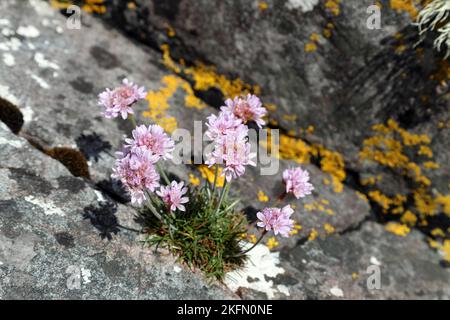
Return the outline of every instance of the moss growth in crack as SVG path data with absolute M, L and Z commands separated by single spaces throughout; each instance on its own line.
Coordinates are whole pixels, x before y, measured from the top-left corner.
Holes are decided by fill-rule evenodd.
M 83 154 L 79 151 L 74 149 L 63 147 L 56 147 L 46 150 L 46 152 L 48 155 L 62 163 L 74 176 L 79 177 L 90 178 L 88 165 L 86 159 Z
M 155 248 L 166 248 L 173 254 L 179 257 L 179 261 L 186 264 L 192 269 L 199 269 L 205 273 L 208 278 L 222 280 L 227 272 L 242 266 L 247 256 L 241 254 L 242 250 L 240 243 L 242 239 L 241 235 L 245 234 L 247 222 L 244 214 L 235 211 L 234 206 L 237 202 L 228 199 L 223 201 L 218 215 L 215 209 L 217 204 L 218 196 L 209 201 L 208 188 L 204 187 L 193 189 L 188 196 L 190 200 L 186 205 L 186 212 L 169 215 L 162 215 L 164 219 L 170 219 L 169 223 L 161 223 L 149 209 L 142 209 L 137 219 L 143 226 L 145 231 L 148 235 L 144 243 Z M 157 212 L 163 212 L 167 210 L 163 202 L 155 197 L 154 201 Z M 173 225 L 170 231 L 168 224 Z
M 18 134 L 22 127 L 24 123 L 23 116 L 19 108 L 10 102 L 0 97 L 0 120 L 4 122 L 10 129 L 13 133 Z

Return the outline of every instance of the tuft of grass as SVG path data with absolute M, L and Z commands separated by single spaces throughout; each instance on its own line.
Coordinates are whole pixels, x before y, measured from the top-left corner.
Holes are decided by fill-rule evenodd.
M 236 212 L 234 206 L 239 202 L 225 198 L 218 212 L 215 211 L 219 200 L 217 193 L 212 196 L 210 190 L 207 186 L 191 188 L 188 193 L 190 202 L 186 204 L 186 212 L 177 211 L 169 215 L 165 205 L 155 197 L 152 199 L 156 210 L 161 214 L 163 222 L 156 217 L 148 208 L 142 208 L 137 219 L 143 226 L 146 234 L 145 244 L 155 248 L 166 248 L 174 255 L 178 257 L 179 262 L 187 264 L 191 269 L 198 269 L 204 272 L 207 278 L 223 280 L 226 272 L 236 269 L 244 264 L 246 256 L 241 254 L 242 250 L 240 244 L 243 235 L 246 231 L 247 221 L 245 215 L 241 212 Z

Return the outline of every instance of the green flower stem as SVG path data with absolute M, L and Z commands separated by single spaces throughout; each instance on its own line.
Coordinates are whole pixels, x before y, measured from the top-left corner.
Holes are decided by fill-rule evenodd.
M 130 119 L 130 121 L 134 127 L 137 127 L 137 124 L 135 118 L 133 114 L 130 114 L 128 118 Z
M 244 255 L 250 251 L 258 245 L 262 240 L 267 233 L 267 230 L 264 230 L 261 234 L 261 235 L 258 240 L 257 240 L 253 246 L 239 254 L 240 255 L 235 256 L 235 257 Z
M 219 168 L 217 164 L 216 163 L 215 167 L 214 183 L 213 184 L 212 197 L 213 197 L 215 193 L 217 180 L 218 176 L 218 170 Z
M 170 185 L 170 179 L 169 181 L 168 177 L 165 172 L 161 165 L 160 165 L 157 161 L 156 166 L 162 177 L 164 181 L 167 185 Z
M 164 221 L 162 217 L 157 211 L 154 207 L 151 201 L 151 194 L 150 196 L 149 192 L 146 192 L 148 198 L 147 200 L 147 204 L 152 213 L 159 219 L 161 223 L 164 223 Z
M 217 215 L 220 209 L 220 207 L 224 198 L 226 188 L 227 184 L 227 180 L 225 178 L 224 184 L 222 188 L 222 189 L 219 200 L 215 213 L 215 215 Z

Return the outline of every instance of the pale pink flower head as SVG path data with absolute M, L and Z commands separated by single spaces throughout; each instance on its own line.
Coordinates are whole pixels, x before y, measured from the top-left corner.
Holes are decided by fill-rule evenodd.
M 304 170 L 303 171 L 300 167 L 296 167 L 298 168 L 286 169 L 283 173 L 283 180 L 286 186 L 286 193 L 293 193 L 297 199 L 302 198 L 310 194 L 314 190 L 314 186 L 309 182 L 310 177 L 308 171 Z
M 158 158 L 169 159 L 173 158 L 172 154 L 174 149 L 174 141 L 164 132 L 163 128 L 158 125 L 149 125 L 147 128 L 145 125 L 141 125 L 137 127 L 132 131 L 133 139 L 126 139 L 125 141 L 131 149 L 143 147 L 150 151 L 154 155 L 158 156 Z
M 160 190 L 156 192 L 161 198 L 167 205 L 170 209 L 170 211 L 174 211 L 177 209 L 181 211 L 186 211 L 184 204 L 189 201 L 189 197 L 182 197 L 187 193 L 187 189 L 188 188 L 184 187 L 184 182 L 177 183 L 176 181 L 172 181 L 170 185 L 165 187 L 161 186 Z
M 252 159 L 257 155 L 251 152 L 251 146 L 247 138 L 248 130 L 246 126 L 243 126 L 243 128 L 230 132 L 224 137 L 216 142 L 214 151 L 206 156 L 206 164 L 210 167 L 215 164 L 224 164 L 223 174 L 228 182 L 241 176 L 245 173 L 245 167 L 248 165 L 256 166 Z
M 290 218 L 294 211 L 289 204 L 281 209 L 277 208 L 266 208 L 261 212 L 257 212 L 257 218 L 260 220 L 257 222 L 257 226 L 263 228 L 267 231 L 273 231 L 275 235 L 279 234 L 284 237 L 288 237 L 293 229 L 294 225 L 294 221 L 290 219 Z
M 119 157 L 116 161 L 116 166 L 113 170 L 112 177 L 120 180 L 130 193 L 132 204 L 141 205 L 146 198 L 145 193 L 146 190 L 153 192 L 159 187 L 159 183 L 160 177 L 153 164 L 157 161 L 157 157 L 144 148 L 137 148 L 132 151 L 125 149 L 125 152 L 119 152 L 117 153 Z
M 209 120 L 206 124 L 208 129 L 205 134 L 212 140 L 220 139 L 221 138 L 231 131 L 235 130 L 242 125 L 242 120 L 238 118 L 232 113 L 228 111 L 221 111 L 218 116 L 214 115 L 210 115 L 207 119 Z
M 146 93 L 144 87 L 139 87 L 126 79 L 123 80 L 123 85 L 113 90 L 107 89 L 103 92 L 99 94 L 99 99 L 98 104 L 105 108 L 103 115 L 107 118 L 116 118 L 120 114 L 124 120 L 128 118 L 128 114 L 133 114 L 132 105 L 138 101 L 146 97 Z
M 242 120 L 244 124 L 250 121 L 254 121 L 260 129 L 266 123 L 262 118 L 267 114 L 267 110 L 263 107 L 261 101 L 256 95 L 249 94 L 245 97 L 235 97 L 233 100 L 228 98 L 225 102 L 226 105 L 221 108 L 222 111 L 227 111 L 232 113 L 238 118 Z

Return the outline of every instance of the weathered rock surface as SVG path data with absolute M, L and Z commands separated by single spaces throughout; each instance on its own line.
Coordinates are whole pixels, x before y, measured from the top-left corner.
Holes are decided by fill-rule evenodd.
M 5 299 L 224 299 L 234 298 L 232 293 L 216 285 L 207 285 L 203 277 L 176 264 L 173 258 L 153 253 L 136 240 L 137 234 L 128 229 L 140 229 L 134 222 L 132 209 L 121 205 L 105 204 L 106 199 L 88 183 L 72 176 L 64 166 L 33 148 L 25 139 L 14 136 L 2 123 L 0 129 L 0 174 L 2 182 L 0 188 L 0 298 Z
M 126 204 L 126 196 L 109 181 L 115 153 L 132 127 L 122 120 L 113 121 L 102 118 L 96 102 L 98 93 L 105 87 L 114 87 L 126 76 L 161 97 L 157 109 L 176 121 L 177 127 L 194 131 L 194 120 L 202 121 L 217 109 L 207 104 L 200 108 L 189 106 L 186 99 L 191 84 L 167 68 L 159 52 L 132 41 L 100 20 L 83 13 L 82 30 L 68 30 L 64 17 L 41 0 L 19 1 L 1 1 L 0 40 L 0 96 L 18 106 L 26 121 L 19 135 L 29 138 L 37 148 L 68 147 L 81 150 L 89 162 L 90 179 L 75 178 L 64 166 L 34 148 L 24 139 L 13 135 L 2 124 L 0 131 L 0 298 L 233 298 L 232 293 L 218 285 L 206 285 L 202 277 L 175 265 L 172 258 L 154 254 L 140 245 L 135 233 L 122 227 L 140 229 L 133 221 L 134 210 Z M 280 252 L 269 253 L 264 245 L 256 261 L 270 257 L 267 270 L 258 270 L 257 281 L 243 270 L 244 278 L 228 286 L 245 298 L 331 298 L 341 295 L 339 290 L 329 291 L 336 286 L 343 291 L 344 298 L 444 298 L 449 296 L 449 271 L 440 266 L 437 253 L 428 248 L 422 236 L 414 230 L 405 240 L 388 233 L 381 226 L 367 221 L 372 216 L 370 206 L 347 184 L 339 193 L 323 181 L 331 177 L 311 163 L 305 167 L 310 171 L 317 192 L 303 201 L 287 200 L 297 206 L 295 218 L 302 228 L 297 236 L 281 241 Z M 203 35 L 197 51 L 192 51 L 197 17 L 183 0 L 153 11 L 139 11 L 141 7 L 151 5 L 152 1 L 136 1 L 137 9 L 124 11 L 127 16 L 122 26 L 133 32 L 137 30 L 156 46 L 170 40 L 176 55 L 194 59 L 205 56 L 226 72 L 239 74 L 243 79 L 263 85 L 264 99 L 280 106 L 276 114 L 282 126 L 290 128 L 282 119 L 283 112 L 299 115 L 296 125 L 332 123 L 328 108 L 341 77 L 335 74 L 337 62 L 328 60 L 338 52 L 345 56 L 351 52 L 362 52 L 361 56 L 346 62 L 354 68 L 348 74 L 356 73 L 376 48 L 379 40 L 394 32 L 395 28 L 389 28 L 364 42 L 355 41 L 350 51 L 343 38 L 322 58 L 332 65 L 312 63 L 312 56 L 305 56 L 305 60 L 293 61 L 293 55 L 304 46 L 305 35 L 290 48 L 285 42 L 292 37 L 290 24 L 297 26 L 302 17 L 307 22 L 303 32 L 313 32 L 319 22 L 312 12 L 286 9 L 285 4 L 270 4 L 271 9 L 280 9 L 278 14 L 241 7 L 239 20 L 232 14 L 217 18 L 217 12 L 229 12 L 230 1 L 221 2 L 225 11 L 211 9 L 210 2 L 202 2 L 200 14 L 210 16 L 230 28 L 238 28 L 243 39 L 231 40 L 214 26 Z M 283 189 L 279 176 L 261 176 L 257 168 L 248 170 L 246 176 L 235 183 L 234 195 L 243 199 L 241 205 L 252 218 L 256 210 L 269 204 L 257 198 L 260 190 L 273 202 Z M 362 274 L 371 262 L 372 255 L 381 263 L 383 288 L 375 292 L 367 292 L 363 275 L 356 281 L 350 280 L 353 272 Z M 209 52 L 207 43 L 214 43 L 212 29 L 235 53 L 233 59 Z M 165 37 L 165 17 L 148 24 L 154 13 L 166 15 L 168 8 L 179 8 L 172 18 L 178 37 Z M 201 177 L 195 166 L 168 164 L 170 173 L 186 181 L 190 174 Z M 323 142 L 320 132 L 327 132 L 327 145 L 333 146 L 340 133 L 325 125 L 313 139 Z M 336 30 L 359 30 L 357 22 L 341 19 Z M 437 139 L 438 160 L 448 163 L 448 148 Z M 139 123 L 151 121 L 140 112 L 149 110 L 142 101 L 137 107 Z M 363 5 L 345 6 L 347 14 L 355 17 Z M 274 46 L 266 47 L 266 38 L 284 44 L 282 53 Z M 253 43 L 254 51 L 242 51 L 236 43 Z M 186 23 L 193 24 L 191 37 L 182 23 L 177 17 L 186 17 Z M 267 30 L 267 35 L 252 39 L 251 30 Z M 319 240 L 304 243 L 313 229 L 319 234 Z M 279 172 L 296 163 L 282 159 Z M 404 287 L 406 269 L 415 278 Z M 396 16 L 391 13 L 386 23 L 397 26 Z M 307 109 L 312 105 L 318 105 L 325 115 Z M 325 225 L 332 226 L 337 235 L 330 237 Z M 126 2 L 115 1 L 112 8 L 121 8 Z M 260 24 L 245 27 L 251 17 Z M 255 60 L 259 53 L 266 56 L 267 62 Z M 297 79 L 299 65 L 305 76 Z M 70 290 L 79 283 L 82 289 Z M 34 12 L 25 17 L 23 12 Z M 269 20 L 259 18 L 264 14 Z

